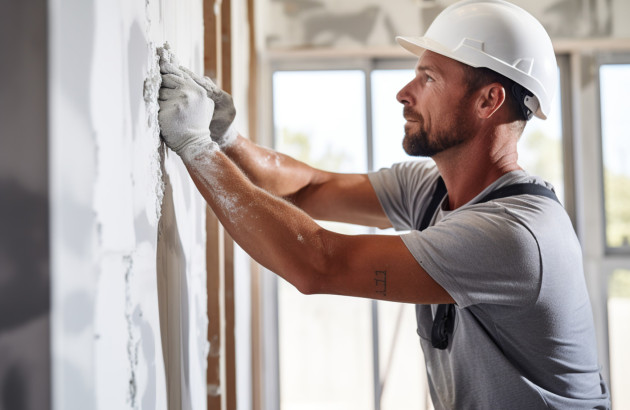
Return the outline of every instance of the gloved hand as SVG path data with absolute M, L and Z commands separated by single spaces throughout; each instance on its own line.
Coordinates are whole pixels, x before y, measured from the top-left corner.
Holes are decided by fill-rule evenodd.
M 218 149 L 217 144 L 211 140 L 209 127 L 214 111 L 214 102 L 208 98 L 206 90 L 195 82 L 190 76 L 178 68 L 161 55 L 160 62 L 160 70 L 162 74 L 162 82 L 158 100 L 160 108 L 158 115 L 158 119 L 161 130 L 161 134 L 168 147 L 174 151 L 184 159 L 190 159 L 199 152 Z
M 234 128 L 233 123 L 236 114 L 236 110 L 231 95 L 219 88 L 210 78 L 200 76 L 184 67 L 179 68 L 190 76 L 194 81 L 206 90 L 208 97 L 214 101 L 215 107 L 213 118 L 210 124 L 210 131 L 212 139 L 219 144 L 221 148 L 228 146 L 235 141 L 238 135 L 238 131 Z

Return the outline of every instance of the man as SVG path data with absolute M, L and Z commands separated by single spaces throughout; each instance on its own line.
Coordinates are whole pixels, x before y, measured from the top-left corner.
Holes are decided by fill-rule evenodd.
M 426 360 L 431 395 L 436 409 L 486 408 L 499 409 L 536 408 L 609 408 L 609 396 L 599 373 L 592 316 L 583 276 L 580 247 L 568 217 L 544 181 L 525 172 L 518 166 L 516 144 L 530 116 L 547 117 L 555 85 L 556 65 L 551 42 L 541 25 L 525 11 L 501 0 L 463 1 L 444 10 L 422 38 L 397 38 L 401 45 L 419 56 L 415 77 L 396 95 L 406 120 L 403 147 L 410 155 L 429 156 L 434 160 L 404 163 L 368 175 L 327 173 L 259 146 L 239 135 L 230 124 L 234 115 L 231 98 L 212 83 L 162 58 L 163 87 L 160 92 L 160 123 L 166 144 L 180 155 L 196 185 L 232 237 L 252 257 L 306 294 L 323 293 L 355 296 L 417 304 L 418 332 Z M 347 236 L 327 231 L 314 222 L 314 218 L 411 231 L 401 236 L 377 235 Z M 539 188 L 489 200 L 487 194 L 518 183 Z

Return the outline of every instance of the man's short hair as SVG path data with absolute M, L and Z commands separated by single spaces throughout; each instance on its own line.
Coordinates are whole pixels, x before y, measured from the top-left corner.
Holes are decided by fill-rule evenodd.
M 518 84 L 514 81 L 486 67 L 473 67 L 462 63 L 464 69 L 465 81 L 468 86 L 468 91 L 470 95 L 482 87 L 496 82 L 500 83 L 504 87 L 506 95 L 505 104 L 510 113 L 510 120 L 515 121 L 522 122 L 521 127 L 525 127 L 527 119 L 524 115 L 522 106 L 517 97 L 513 91 L 515 87 L 519 88 Z M 526 90 L 520 87 L 521 90 Z

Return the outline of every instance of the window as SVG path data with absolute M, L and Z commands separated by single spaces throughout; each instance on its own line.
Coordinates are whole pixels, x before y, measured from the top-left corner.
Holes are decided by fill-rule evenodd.
M 627 388 L 628 372 L 630 368 L 630 351 L 627 349 L 630 344 L 630 301 L 630 270 L 617 269 L 613 272 L 609 282 L 608 312 L 609 344 L 612 403 L 613 408 L 622 409 L 630 408 L 630 392 Z
M 279 278 L 278 283 L 278 325 L 280 396 L 280 410 L 303 410 L 316 409 L 363 410 L 373 407 L 372 325 L 370 300 L 325 295 L 303 296 L 292 286 Z M 322 71 L 276 71 L 273 78 L 275 145 L 278 150 L 316 167 L 338 172 L 367 172 L 366 146 L 365 73 L 359 70 L 326 70 Z M 326 223 L 327 228 L 351 234 L 365 232 L 364 228 L 348 225 Z
M 601 137 L 601 170 L 603 190 L 604 226 L 604 247 L 607 254 L 624 254 L 607 258 L 615 268 L 609 276 L 607 305 L 608 321 L 608 346 L 610 373 L 610 384 L 613 408 L 630 408 L 630 393 L 626 387 L 630 368 L 630 356 L 627 352 L 627 347 L 630 342 L 630 328 L 628 318 L 630 314 L 630 271 L 627 257 L 630 253 L 630 164 L 628 160 L 630 153 L 630 118 L 626 111 L 628 93 L 630 93 L 630 55 L 612 54 L 600 56 L 599 74 L 599 93 Z
M 562 106 L 562 94 L 559 80 L 550 114 L 545 121 L 534 116 L 527 124 L 518 144 L 519 160 L 519 165 L 531 174 L 540 176 L 553 185 L 557 195 L 561 202 L 565 202 L 563 151 Z M 557 75 L 560 79 L 560 70 Z
M 404 125 L 405 121 L 402 115 L 402 106 L 396 99 L 396 93 L 414 77 L 414 69 L 375 69 L 371 73 L 372 110 L 373 144 L 373 171 L 384 167 L 388 167 L 395 163 L 415 159 L 406 154 L 402 148 L 402 141 L 404 133 Z M 413 67 L 413 61 L 408 66 Z
M 605 242 L 608 253 L 622 252 L 626 253 L 630 252 L 630 160 L 630 117 L 627 112 L 627 100 L 630 93 L 630 58 L 626 64 L 602 64 L 599 69 L 602 145 L 602 159 L 604 184 Z

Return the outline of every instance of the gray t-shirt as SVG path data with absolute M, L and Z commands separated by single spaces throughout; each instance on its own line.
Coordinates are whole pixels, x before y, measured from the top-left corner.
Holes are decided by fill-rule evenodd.
M 403 241 L 418 262 L 456 301 L 456 315 L 454 331 L 446 351 L 431 346 L 431 331 L 436 305 L 419 305 L 417 311 L 418 332 L 425 358 L 431 396 L 436 409 L 606 409 L 610 407 L 609 395 L 599 371 L 592 313 L 583 273 L 581 249 L 569 219 L 561 205 L 549 198 L 532 195 L 511 196 L 479 204 L 475 203 L 496 188 L 517 183 L 532 182 L 550 186 L 540 179 L 520 170 L 505 174 L 464 206 L 449 212 L 440 207 L 429 227 L 420 233 L 419 226 L 433 193 L 439 173 L 432 161 L 415 161 L 398 164 L 368 175 L 385 212 L 395 229 L 411 231 L 402 235 Z

